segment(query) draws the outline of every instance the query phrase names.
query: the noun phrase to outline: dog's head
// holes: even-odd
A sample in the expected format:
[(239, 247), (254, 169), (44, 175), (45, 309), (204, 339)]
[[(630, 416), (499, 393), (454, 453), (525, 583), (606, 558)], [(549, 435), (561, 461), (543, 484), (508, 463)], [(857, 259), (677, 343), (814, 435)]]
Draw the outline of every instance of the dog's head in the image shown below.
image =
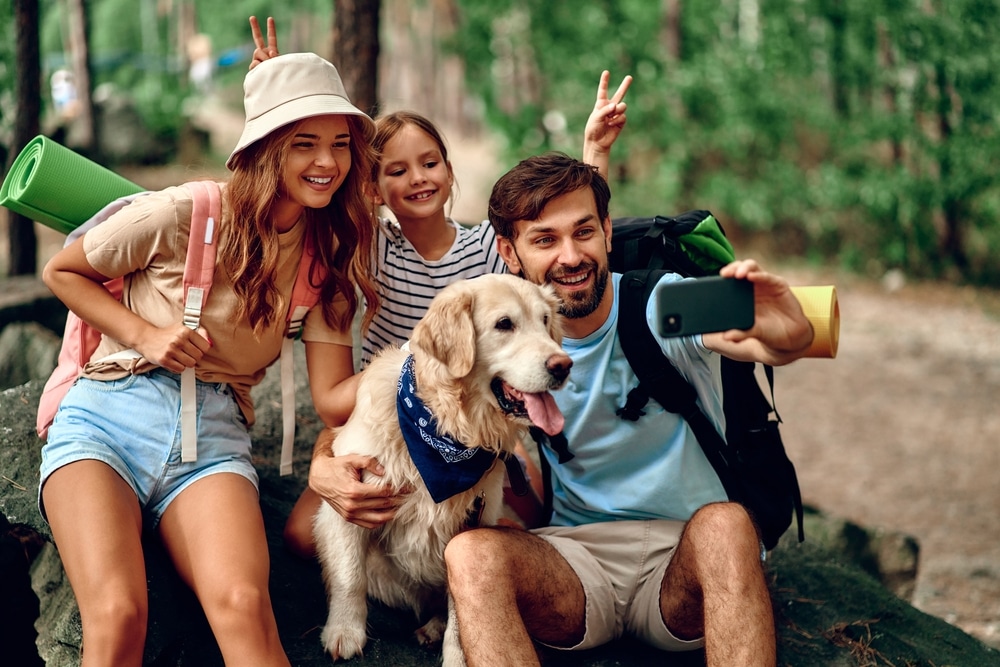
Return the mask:
[[(454, 430), (489, 428), (498, 414), (523, 425), (534, 424), (551, 435), (562, 430), (563, 419), (548, 391), (560, 389), (565, 383), (573, 362), (561, 348), (562, 331), (557, 299), (551, 287), (537, 285), (511, 275), (490, 274), (451, 284), (434, 298), (427, 312), (414, 330), (410, 341), (421, 398), (435, 414), (441, 428), (461, 438), (468, 437)], [(482, 423), (464, 424), (469, 419)], [(488, 440), (474, 443), (488, 446)]]

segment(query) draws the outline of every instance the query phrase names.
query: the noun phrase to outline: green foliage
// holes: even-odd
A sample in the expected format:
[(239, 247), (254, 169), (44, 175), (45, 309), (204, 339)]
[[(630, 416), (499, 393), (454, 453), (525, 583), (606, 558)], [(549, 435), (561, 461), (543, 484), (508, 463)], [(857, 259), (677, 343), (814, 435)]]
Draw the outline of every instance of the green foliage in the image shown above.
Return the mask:
[[(89, 42), (94, 90), (99, 99), (102, 91), (113, 90), (129, 99), (152, 134), (167, 140), (175, 138), (184, 119), (185, 104), (194, 93), (188, 82), (184, 54), (180, 53), (177, 41), (178, 22), (182, 4), (193, 4), (197, 28), (211, 36), (214, 56), (220, 59), (215, 79), (224, 84), (242, 81), (252, 48), (248, 17), (255, 14), (263, 21), (269, 14), (277, 19), (280, 45), (320, 51), (329, 33), (333, 4), (330, 0), (293, 0), (277, 3), (260, 0), (239, 0), (225, 3), (196, 0), (191, 3), (165, 3), (154, 0), (86, 0), (89, 16)], [(59, 0), (40, 0), (40, 40), (43, 65), (43, 106), (48, 112), (52, 103), (47, 84), (54, 70), (70, 65), (66, 42), (66, 3)], [(0, 108), (9, 109), (14, 85), (13, 50), (14, 38), (10, 27), (0, 40)], [(5, 26), (13, 26), (13, 11), (9, 2), (0, 6), (0, 18)], [(0, 140), (5, 141), (14, 118), (0, 114)], [(306, 42), (295, 44), (287, 35), (297, 24), (299, 37)], [(302, 25), (307, 25), (311, 32), (303, 36)]]
[[(952, 276), (981, 283), (1000, 284), (995, 259), (1000, 242), (1000, 185), (995, 177), (1000, 144), (997, 128), (1000, 115), (1000, 0), (773, 0), (756, 3), (756, 15), (741, 12), (755, 3), (725, 1), (681, 2), (680, 51), (676, 58), (666, 51), (664, 3), (607, 0), (583, 4), (520, 0), (487, 3), (459, 0), (462, 23), (452, 47), (466, 59), (469, 85), (486, 100), (489, 121), (509, 139), (509, 161), (550, 148), (579, 154), (578, 142), (601, 69), (610, 69), (615, 81), (628, 72), (636, 78), (629, 95), (629, 124), (613, 154), (614, 213), (639, 215), (701, 207), (712, 208), (728, 226), (772, 235), (782, 251), (822, 261), (834, 259), (856, 270), (879, 272), (895, 267), (922, 276)], [(556, 111), (566, 117), (566, 129), (554, 132), (544, 120)]]

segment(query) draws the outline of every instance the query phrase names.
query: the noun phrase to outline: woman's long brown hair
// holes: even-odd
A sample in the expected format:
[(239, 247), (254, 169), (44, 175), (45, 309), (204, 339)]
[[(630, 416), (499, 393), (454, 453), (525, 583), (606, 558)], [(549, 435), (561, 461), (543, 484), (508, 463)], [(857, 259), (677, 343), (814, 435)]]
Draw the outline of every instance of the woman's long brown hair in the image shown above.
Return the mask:
[[(276, 313), (284, 312), (286, 305), (274, 282), (279, 254), (278, 233), (271, 220), (271, 209), (281, 190), (281, 177), (290, 140), (298, 125), (292, 124), (275, 131), (237, 154), (226, 193), (233, 220), (227, 240), (219, 250), (219, 261), (232, 277), (238, 304), (237, 316), (246, 319), (257, 333), (272, 325)], [(373, 162), (370, 125), (353, 115), (347, 115), (352, 163), (347, 176), (324, 209), (306, 209), (306, 237), (316, 252), (310, 271), (310, 283), (317, 286), (317, 267), (326, 266), (327, 273), (319, 288), (324, 317), (329, 326), (342, 330), (349, 327), (359, 305), (357, 290), (361, 292), (367, 305), (362, 326), (367, 327), (379, 304), (378, 290), (372, 275), (375, 251), (376, 225), (374, 207), (364, 194), (364, 187)], [(333, 307), (336, 294), (344, 294), (349, 306), (346, 312), (336, 313)]]

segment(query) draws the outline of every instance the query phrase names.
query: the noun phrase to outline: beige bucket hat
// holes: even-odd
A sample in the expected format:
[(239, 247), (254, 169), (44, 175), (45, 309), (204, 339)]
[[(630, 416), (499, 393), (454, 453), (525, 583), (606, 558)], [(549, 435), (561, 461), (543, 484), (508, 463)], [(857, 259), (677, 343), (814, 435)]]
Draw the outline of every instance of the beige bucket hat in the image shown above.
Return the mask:
[(359, 116), (372, 125), (371, 118), (351, 104), (336, 67), (314, 53), (293, 53), (278, 56), (264, 61), (247, 73), (244, 83), (244, 101), (246, 120), (242, 135), (225, 165), (232, 170), (235, 156), (242, 150), (280, 127), (311, 116), (331, 114), (347, 114)]

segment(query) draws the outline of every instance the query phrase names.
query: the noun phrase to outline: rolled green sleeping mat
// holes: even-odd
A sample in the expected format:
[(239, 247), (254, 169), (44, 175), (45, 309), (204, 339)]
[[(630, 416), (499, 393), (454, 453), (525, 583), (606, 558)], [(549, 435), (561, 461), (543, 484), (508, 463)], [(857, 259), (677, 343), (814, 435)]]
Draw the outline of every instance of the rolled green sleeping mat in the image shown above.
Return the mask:
[(39, 135), (30, 141), (16, 158), (0, 189), (0, 205), (63, 233), (68, 234), (112, 201), (120, 197), (142, 192), (143, 188), (102, 166), (46, 137)]

